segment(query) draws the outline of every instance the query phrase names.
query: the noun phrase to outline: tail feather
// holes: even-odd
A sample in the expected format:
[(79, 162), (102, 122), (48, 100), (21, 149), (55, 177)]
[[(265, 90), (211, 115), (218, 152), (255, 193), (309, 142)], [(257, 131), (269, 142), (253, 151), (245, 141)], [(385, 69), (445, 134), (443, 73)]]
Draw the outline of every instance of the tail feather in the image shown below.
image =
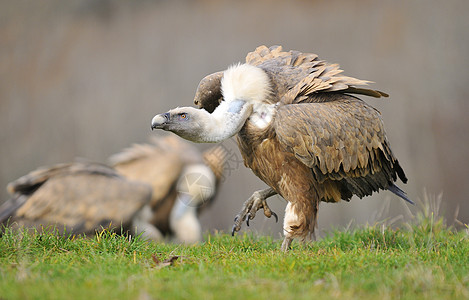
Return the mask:
[(392, 192), (393, 193), (411, 204), (415, 205), (415, 203), (410, 199), (408, 197), (406, 193), (393, 183), (390, 183), (388, 190)]

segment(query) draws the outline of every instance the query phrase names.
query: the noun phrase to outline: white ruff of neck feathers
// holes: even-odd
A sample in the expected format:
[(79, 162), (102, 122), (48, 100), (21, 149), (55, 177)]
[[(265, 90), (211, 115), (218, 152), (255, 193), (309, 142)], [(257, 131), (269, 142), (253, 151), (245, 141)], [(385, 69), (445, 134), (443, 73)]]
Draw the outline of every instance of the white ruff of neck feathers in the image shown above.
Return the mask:
[(266, 100), (272, 93), (269, 77), (261, 68), (246, 64), (241, 64), (239, 65), (235, 65), (226, 70), (222, 79), (221, 86), (224, 98), (227, 102), (239, 99), (245, 100), (250, 104), (252, 104), (253, 111), (249, 118), (249, 122), (255, 126), (262, 129), (270, 125), (276, 110), (275, 109), (275, 104), (269, 104)]
[(219, 142), (231, 137), (239, 132), (244, 125), (247, 119), (257, 110), (255, 119), (256, 126), (265, 127), (271, 120), (271, 115), (266, 117), (265, 111), (271, 112), (273, 105), (264, 102), (271, 95), (271, 89), (269, 77), (263, 70), (257, 67), (246, 64), (238, 64), (227, 69), (224, 73), (221, 83), (221, 87), (224, 99), (211, 115), (206, 116), (204, 131), (200, 136), (199, 142)]
[(261, 68), (246, 64), (238, 64), (230, 67), (225, 71), (221, 83), (221, 87), (224, 100), (228, 102), (236, 100), (244, 100), (251, 104), (261, 103), (268, 98), (271, 92), (270, 80), (267, 74)]

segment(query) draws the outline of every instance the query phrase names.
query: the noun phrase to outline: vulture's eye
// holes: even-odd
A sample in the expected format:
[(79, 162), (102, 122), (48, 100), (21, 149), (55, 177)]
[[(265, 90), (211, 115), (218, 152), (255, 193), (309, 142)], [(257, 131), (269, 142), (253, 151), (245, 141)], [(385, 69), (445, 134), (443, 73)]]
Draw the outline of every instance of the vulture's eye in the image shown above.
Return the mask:
[(183, 118), (183, 120), (188, 118), (188, 115), (186, 113), (182, 113), (179, 115), (182, 120)]

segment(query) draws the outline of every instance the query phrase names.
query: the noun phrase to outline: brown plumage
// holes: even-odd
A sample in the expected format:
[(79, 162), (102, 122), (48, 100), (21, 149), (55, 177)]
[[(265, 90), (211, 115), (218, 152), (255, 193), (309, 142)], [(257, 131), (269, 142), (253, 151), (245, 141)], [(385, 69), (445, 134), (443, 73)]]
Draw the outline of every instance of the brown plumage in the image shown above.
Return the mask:
[[(206, 184), (210, 192), (200, 203), (194, 204), (194, 208), (197, 215), (213, 201), (218, 190), (223, 174), (224, 164), (226, 156), (224, 150), (220, 147), (210, 148), (202, 153), (196, 147), (173, 135), (162, 135), (153, 138), (149, 144), (136, 144), (111, 157), (110, 162), (117, 172), (129, 179), (143, 182), (151, 185), (153, 193), (150, 203), (152, 217), (148, 220), (164, 235), (175, 235), (176, 239), (183, 242), (195, 242), (200, 240), (202, 232), (199, 224), (191, 224), (191, 228), (179, 228), (170, 222), (171, 212), (175, 206), (180, 192), (179, 186), (190, 172), (212, 172), (216, 179), (213, 183), (206, 181), (201, 184)], [(198, 166), (203, 169), (195, 170), (190, 166)]]
[(67, 232), (92, 234), (104, 227), (121, 227), (125, 230), (131, 229), (132, 222), (144, 205), (149, 202), (151, 195), (151, 189), (148, 185), (138, 182), (128, 180), (118, 174), (111, 168), (100, 164), (77, 162), (57, 165), (38, 169), (10, 183), (6, 189), (13, 197), (0, 207), (0, 224), (9, 224), (15, 227), (37, 227), (53, 225), (60, 231), (65, 228)]
[[(319, 202), (337, 202), (342, 199), (348, 201), (354, 194), (360, 198), (382, 189), (388, 189), (411, 203), (402, 190), (392, 183), (399, 177), (405, 184), (407, 178), (392, 152), (384, 130), (384, 125), (379, 112), (353, 94), (377, 97), (388, 97), (385, 93), (375, 90), (357, 87), (366, 85), (370, 82), (342, 75), (338, 65), (319, 60), (317, 55), (295, 51), (284, 51), (278, 46), (270, 47), (261, 46), (246, 56), (246, 64), (232, 67), (223, 73), (219, 72), (205, 77), (199, 86), (194, 103), (212, 112), (210, 116), (180, 107), (163, 115), (157, 115), (152, 121), (152, 127), (170, 130), (184, 137), (191, 137), (188, 120), (219, 122), (221, 113), (228, 120), (241, 120), (245, 122), (237, 135), (238, 144), (246, 165), (271, 188), (256, 192), (245, 204), (235, 223), (233, 232), (239, 230), (242, 221), (252, 219), (258, 209), (263, 208), (266, 216), (270, 217), (272, 213), (268, 207), (265, 198), (278, 193), (288, 201), (284, 222), (285, 239), (281, 249), (287, 250), (293, 238), (306, 239), (314, 230)], [(217, 139), (210, 139), (199, 133), (193, 136), (193, 141), (220, 140), (218, 131)], [(184, 121), (173, 117), (184, 114)], [(208, 127), (207, 134), (215, 131)], [(225, 130), (232, 135), (234, 130)], [(245, 114), (245, 118), (239, 118), (240, 114)]]
[[(215, 197), (222, 178), (226, 155), (221, 147), (210, 148), (202, 153), (192, 145), (175, 136), (166, 135), (155, 138), (148, 144), (136, 144), (109, 158), (114, 168), (97, 163), (79, 162), (60, 164), (35, 170), (9, 184), (7, 190), (13, 197), (0, 207), (0, 224), (10, 224), (14, 227), (28, 227), (41, 229), (41, 226), (55, 225), (59, 231), (66, 228), (68, 232), (92, 234), (97, 230), (110, 225), (123, 228), (137, 234), (142, 233), (143, 237), (154, 240), (160, 240), (166, 235), (175, 235), (176, 241), (191, 243), (201, 239), (201, 228), (197, 218), (199, 213), (211, 203)], [(194, 173), (203, 179), (198, 181), (208, 192), (199, 197), (200, 190), (188, 188), (186, 181), (194, 177)], [(176, 205), (181, 193), (190, 196), (184, 201), (196, 199), (197, 203), (184, 203)], [(178, 211), (173, 215), (176, 206)]]

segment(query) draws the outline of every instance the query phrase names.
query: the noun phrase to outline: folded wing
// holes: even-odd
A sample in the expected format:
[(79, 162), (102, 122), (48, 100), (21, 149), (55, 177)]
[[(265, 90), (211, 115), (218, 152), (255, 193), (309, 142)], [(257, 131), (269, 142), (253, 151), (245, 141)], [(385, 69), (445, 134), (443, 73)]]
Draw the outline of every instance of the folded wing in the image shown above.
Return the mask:
[[(280, 143), (289, 151), (293, 153), (301, 162), (310, 167), (316, 179), (321, 183), (328, 180), (336, 182), (342, 199), (347, 200), (353, 195), (361, 197), (368, 195), (379, 189), (387, 189), (398, 177), (404, 182), (408, 181), (403, 171), (393, 154), (385, 135), (383, 124), (379, 112), (359, 99), (346, 95), (337, 94), (328, 96), (328, 101), (313, 103), (306, 103), (286, 105), (279, 107), (275, 120), (274, 127)], [(341, 199), (332, 199), (336, 202)]]

